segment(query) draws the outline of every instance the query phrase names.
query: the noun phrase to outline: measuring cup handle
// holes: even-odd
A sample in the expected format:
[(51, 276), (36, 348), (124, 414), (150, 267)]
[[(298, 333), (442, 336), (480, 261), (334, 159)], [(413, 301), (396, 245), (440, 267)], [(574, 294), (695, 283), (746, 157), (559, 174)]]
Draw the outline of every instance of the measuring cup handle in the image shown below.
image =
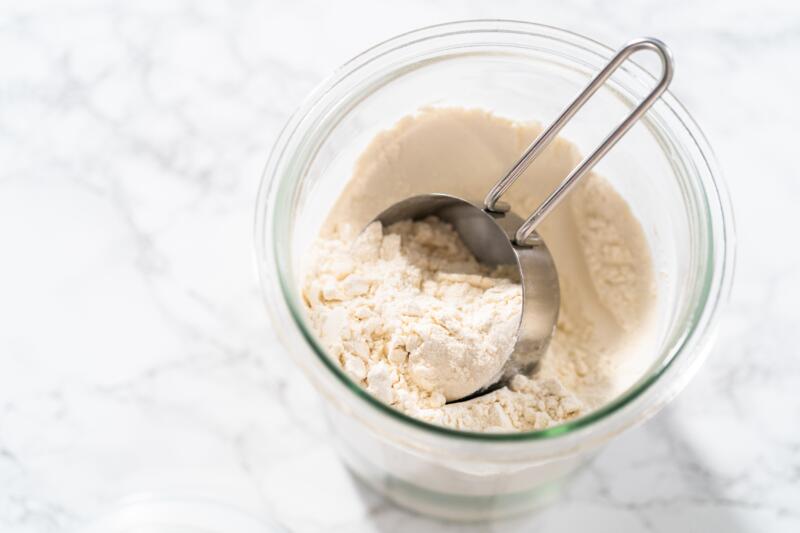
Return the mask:
[(657, 85), (617, 127), (614, 131), (605, 138), (598, 148), (582, 161), (533, 212), (518, 229), (514, 239), (517, 244), (524, 246), (541, 220), (547, 216), (582, 177), (592, 169), (595, 165), (625, 134), (665, 91), (673, 76), (673, 62), (671, 53), (663, 42), (654, 38), (640, 38), (627, 43), (596, 76), (568, 107), (563, 111), (557, 119), (536, 138), (516, 164), (494, 186), (488, 193), (484, 201), (486, 211), (504, 211), (507, 207), (497, 204), (500, 198), (533, 161), (550, 143), (567, 123), (630, 55), (641, 50), (652, 50), (660, 56), (662, 67), (662, 75)]

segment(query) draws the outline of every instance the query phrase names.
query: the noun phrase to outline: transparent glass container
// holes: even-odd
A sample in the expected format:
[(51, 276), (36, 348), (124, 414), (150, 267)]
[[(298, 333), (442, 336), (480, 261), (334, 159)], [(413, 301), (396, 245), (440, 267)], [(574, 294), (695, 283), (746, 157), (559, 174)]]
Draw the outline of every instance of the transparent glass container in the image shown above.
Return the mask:
[[(514, 120), (550, 122), (614, 53), (614, 49), (563, 29), (522, 22), (487, 20), (450, 23), (413, 31), (379, 44), (346, 63), (308, 97), (284, 128), (271, 153), (260, 187), (255, 220), (256, 262), (267, 306), (282, 343), (322, 396), (343, 460), (360, 478), (396, 502), (422, 513), (458, 520), (480, 520), (511, 515), (543, 505), (557, 495), (559, 487), (609, 439), (660, 410), (688, 381), (708, 353), (718, 312), (729, 291), (734, 264), (733, 223), (727, 194), (711, 149), (695, 122), (673, 95), (667, 92), (597, 167), (629, 204), (647, 236), (657, 273), (659, 329), (652, 347), (641, 352), (633, 378), (611, 402), (581, 417), (542, 431), (508, 434), (461, 432), (415, 420), (378, 401), (349, 379), (327, 355), (309, 328), (300, 296), (303, 264), (329, 209), (350, 176), (356, 158), (376, 133), (391, 126), (400, 118), (426, 106), (481, 108)], [(628, 61), (562, 133), (586, 154), (655, 85), (654, 77), (638, 64)]]

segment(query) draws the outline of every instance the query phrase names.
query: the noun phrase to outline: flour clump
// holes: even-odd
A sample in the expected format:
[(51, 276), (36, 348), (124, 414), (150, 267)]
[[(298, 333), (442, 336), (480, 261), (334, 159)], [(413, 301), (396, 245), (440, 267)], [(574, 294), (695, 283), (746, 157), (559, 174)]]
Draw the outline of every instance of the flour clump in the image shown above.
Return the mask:
[(349, 376), (377, 398), (419, 418), (457, 428), (476, 431), (547, 427), (550, 421), (576, 415), (580, 406), (553, 380), (540, 384), (518, 375), (510, 387), (468, 402), (445, 405), (496, 381), (514, 347), (522, 308), (522, 291), (517, 272), (509, 266), (489, 267), (478, 263), (452, 227), (432, 216), (420, 221), (401, 221), (385, 229), (377, 222), (370, 224), (351, 245), (337, 240), (322, 241), (304, 292), (313, 324), (328, 349)]
[(345, 371), (383, 401), (408, 409), (442, 406), (445, 401), (462, 398), (496, 379), (513, 348), (521, 312), (521, 285), (511, 279), (512, 272), (503, 267), (492, 268), (479, 264), (449, 225), (435, 218), (419, 221), (403, 221), (383, 229), (380, 223), (372, 223), (351, 245), (331, 240), (321, 247), (315, 267), (305, 291), (313, 322), (329, 350), (335, 353)]

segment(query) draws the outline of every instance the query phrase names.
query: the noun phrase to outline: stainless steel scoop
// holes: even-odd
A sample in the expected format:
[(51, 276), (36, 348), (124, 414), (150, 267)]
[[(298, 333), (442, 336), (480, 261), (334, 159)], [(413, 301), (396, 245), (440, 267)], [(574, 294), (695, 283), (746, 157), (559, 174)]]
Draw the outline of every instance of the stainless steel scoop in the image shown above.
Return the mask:
[[(519, 271), (523, 294), (523, 306), (514, 349), (496, 375), (494, 380), (460, 401), (480, 395), (503, 386), (514, 374), (532, 372), (548, 345), (556, 326), (560, 303), (560, 292), (557, 271), (549, 250), (536, 231), (538, 225), (566, 195), (624, 135), (664, 92), (672, 79), (673, 65), (671, 54), (664, 43), (654, 38), (639, 38), (625, 45), (550, 126), (544, 130), (506, 174), (487, 194), (482, 205), (447, 194), (424, 194), (402, 200), (380, 213), (373, 221), (379, 221), (385, 226), (404, 220), (435, 216), (452, 225), (466, 245), (481, 263), (492, 265), (514, 265)], [(662, 72), (658, 84), (596, 149), (578, 165), (540, 205), (524, 220), (512, 212), (507, 204), (500, 202), (500, 198), (575, 114), (631, 54), (641, 50), (655, 51), (661, 60)]]

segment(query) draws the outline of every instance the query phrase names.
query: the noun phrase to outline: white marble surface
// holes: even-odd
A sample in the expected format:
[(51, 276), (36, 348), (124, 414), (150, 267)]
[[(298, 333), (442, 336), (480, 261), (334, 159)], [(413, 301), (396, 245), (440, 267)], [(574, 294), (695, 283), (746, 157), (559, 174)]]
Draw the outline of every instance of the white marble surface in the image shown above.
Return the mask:
[(739, 257), (733, 297), (712, 356), (688, 389), (656, 418), (613, 441), (552, 509), (511, 522), (469, 527), (468, 531), (800, 531), (800, 274), (797, 143), (800, 40), (800, 8), (796, 2), (598, 1), (483, 2), (196, 2), (171, 0), (147, 2), (5, 2), (0, 10), (0, 464), (0, 532), (71, 531), (124, 496), (147, 491), (175, 494), (202, 493), (265, 514), (295, 531), (454, 531), (458, 528), (405, 513), (358, 485), (337, 462), (309, 386), (283, 355), (266, 321), (251, 263), (251, 222), (256, 188), (266, 154), (288, 114), (324, 75), (361, 49), (396, 33), (438, 21), (479, 17), (519, 18), (561, 25), (615, 44), (638, 34), (655, 34), (671, 44), (679, 61), (674, 90), (706, 130), (727, 174), (737, 217)]

